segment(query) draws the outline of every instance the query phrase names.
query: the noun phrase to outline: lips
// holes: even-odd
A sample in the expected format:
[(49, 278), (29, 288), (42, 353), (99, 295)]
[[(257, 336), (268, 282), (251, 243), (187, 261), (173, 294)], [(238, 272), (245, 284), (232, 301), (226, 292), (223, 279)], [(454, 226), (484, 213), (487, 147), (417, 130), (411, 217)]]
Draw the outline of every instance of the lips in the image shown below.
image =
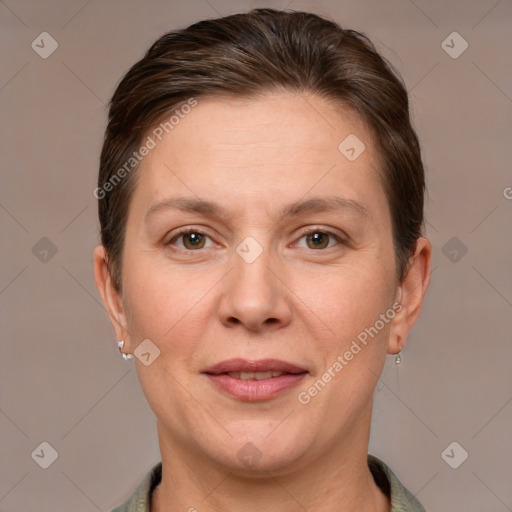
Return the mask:
[[(272, 359), (264, 359), (256, 361), (250, 361), (239, 358), (223, 361), (204, 370), (202, 372), (213, 375), (230, 374), (235, 378), (239, 377), (241, 373), (243, 378), (258, 378), (256, 377), (250, 377), (250, 374), (267, 373), (272, 372), (268, 378), (280, 376), (276, 374), (297, 374), (307, 372), (307, 370), (282, 360)], [(262, 380), (261, 378), (256, 380)]]
[(202, 372), (215, 387), (224, 394), (241, 401), (255, 402), (273, 399), (298, 385), (309, 372), (305, 369), (284, 361), (273, 359), (267, 359), (256, 361), (249, 361), (242, 359), (231, 359), (217, 364), (208, 368)]
[(278, 377), (282, 375), (289, 374), (288, 372), (275, 371), (259, 372), (247, 372), (241, 371), (243, 372), (229, 372), (225, 373), (230, 377), (240, 380), (265, 380)]

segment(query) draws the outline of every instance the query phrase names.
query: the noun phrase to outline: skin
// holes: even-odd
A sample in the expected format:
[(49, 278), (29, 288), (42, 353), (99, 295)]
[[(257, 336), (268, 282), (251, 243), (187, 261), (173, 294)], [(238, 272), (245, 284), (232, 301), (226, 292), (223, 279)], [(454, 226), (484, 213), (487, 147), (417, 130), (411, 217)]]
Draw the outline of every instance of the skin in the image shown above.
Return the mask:
[[(418, 316), (430, 277), (432, 250), (429, 240), (419, 238), (406, 277), (397, 281), (390, 212), (378, 171), (380, 162), (370, 134), (359, 118), (335, 104), (317, 96), (288, 93), (271, 93), (256, 99), (225, 97), (198, 98), (198, 105), (142, 161), (129, 212), (123, 256), (122, 293), (115, 289), (107, 268), (103, 246), (94, 251), (95, 279), (118, 340), (125, 340), (124, 352), (132, 353), (143, 339), (151, 339), (161, 354), (149, 367), (133, 358), (145, 396), (156, 417), (163, 469), (162, 481), (153, 494), (152, 510), (249, 511), (365, 511), (390, 511), (389, 501), (376, 485), (366, 465), (373, 393), (387, 354), (398, 354)], [(244, 402), (220, 393), (201, 372), (207, 367), (235, 356), (251, 360), (274, 358), (288, 361), (309, 371), (298, 386), (273, 399), (260, 402)], [(365, 329), (371, 326), (398, 300), (403, 307), (306, 406), (298, 401), (298, 393), (309, 389)], [(361, 204), (366, 214), (353, 207), (281, 217), (279, 212), (291, 202), (335, 195)], [(152, 206), (175, 195), (214, 201), (225, 211), (224, 217), (163, 207), (144, 217)], [(355, 134), (367, 147), (352, 163), (337, 148), (349, 134)], [(247, 236), (252, 236), (264, 250), (254, 262), (248, 264), (235, 250)], [(262, 455), (250, 468), (236, 454), (248, 442)], [(193, 227), (205, 233), (197, 249), (191, 236), (176, 237), (178, 228)], [(317, 241), (306, 235), (319, 229), (334, 233)]]

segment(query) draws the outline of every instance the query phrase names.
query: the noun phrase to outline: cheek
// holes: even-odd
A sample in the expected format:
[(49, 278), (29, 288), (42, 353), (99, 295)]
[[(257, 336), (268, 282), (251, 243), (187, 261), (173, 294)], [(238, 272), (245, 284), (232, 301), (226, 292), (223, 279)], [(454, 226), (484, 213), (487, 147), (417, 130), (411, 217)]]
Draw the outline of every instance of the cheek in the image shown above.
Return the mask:
[(127, 263), (125, 281), (125, 302), (127, 314), (128, 329), (133, 349), (143, 340), (149, 339), (160, 349), (160, 356), (154, 363), (147, 367), (137, 363), (136, 368), (143, 391), (153, 410), (163, 417), (168, 411), (164, 410), (179, 397), (180, 383), (185, 384), (188, 378), (188, 373), (193, 371), (194, 363), (206, 325), (201, 319), (207, 316), (205, 294), (212, 285), (204, 275), (202, 280), (199, 275), (192, 277), (178, 271), (160, 267), (149, 258), (145, 261)]
[(144, 336), (150, 338), (160, 338), (161, 334), (172, 327), (184, 313), (183, 309), (187, 306), (183, 301), (183, 287), (178, 278), (166, 279), (158, 265), (151, 263), (150, 258), (133, 256), (125, 260), (123, 281), (125, 285), (124, 301), (127, 314), (130, 333)]
[(372, 266), (356, 267), (314, 280), (315, 286), (303, 287), (300, 293), (311, 312), (308, 316), (310, 320), (309, 331), (313, 334), (316, 356), (316, 373), (306, 387), (302, 388), (302, 400), (311, 402), (315, 407), (338, 411), (338, 421), (343, 422), (355, 421), (353, 411), (362, 410), (371, 398), (385, 360), (390, 323), (394, 315), (392, 308), (393, 282), (380, 264)]
[(382, 313), (392, 306), (394, 291), (394, 284), (391, 270), (381, 258), (371, 258), (367, 263), (362, 264), (361, 260), (353, 264), (348, 264), (342, 268), (336, 268), (330, 273), (309, 277), (298, 278), (293, 289), (310, 311), (309, 316), (312, 322), (317, 322), (318, 332), (325, 332), (325, 342), (337, 349), (343, 348), (345, 344), (355, 338), (364, 329), (373, 325)]
[(211, 316), (211, 306), (208, 294), (219, 280), (219, 276), (211, 272), (198, 271), (193, 273), (188, 269), (180, 269), (167, 263), (162, 263), (151, 254), (137, 260), (133, 257), (126, 261), (124, 281), (126, 283), (124, 301), (127, 313), (128, 329), (133, 340), (134, 346), (147, 337), (156, 344), (161, 351), (171, 354), (173, 365), (180, 361), (188, 361), (199, 343), (203, 331), (207, 326), (206, 319)]

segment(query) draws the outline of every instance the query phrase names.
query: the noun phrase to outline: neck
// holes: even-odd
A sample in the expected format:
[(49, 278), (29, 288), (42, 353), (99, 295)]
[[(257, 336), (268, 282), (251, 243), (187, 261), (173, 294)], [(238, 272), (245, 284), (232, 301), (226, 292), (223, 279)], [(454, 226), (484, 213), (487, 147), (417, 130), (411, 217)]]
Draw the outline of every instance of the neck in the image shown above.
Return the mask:
[(353, 429), (354, 433), (326, 448), (317, 458), (296, 466), (294, 470), (260, 471), (257, 476), (228, 469), (205, 457), (198, 461), (182, 443), (176, 442), (159, 425), (158, 429), (162, 458), (162, 480), (152, 494), (151, 512), (173, 512), (178, 510), (208, 512), (226, 512), (242, 510), (249, 512), (271, 511), (288, 512), (303, 510), (310, 512), (346, 512), (356, 510), (363, 512), (390, 512), (390, 501), (376, 484), (367, 464), (367, 453), (371, 415), (370, 410), (366, 431)]

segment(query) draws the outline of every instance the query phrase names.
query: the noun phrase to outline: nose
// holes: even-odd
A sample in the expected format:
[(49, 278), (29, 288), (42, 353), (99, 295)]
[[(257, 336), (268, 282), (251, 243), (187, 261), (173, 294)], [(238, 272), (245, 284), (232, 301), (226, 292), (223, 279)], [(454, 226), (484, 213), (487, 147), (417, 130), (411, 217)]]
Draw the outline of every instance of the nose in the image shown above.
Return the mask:
[(290, 297), (292, 294), (284, 281), (282, 272), (278, 261), (270, 255), (268, 251), (264, 250), (253, 262), (247, 261), (236, 252), (233, 256), (233, 268), (223, 281), (223, 289), (218, 309), (218, 313), (221, 321), (227, 328), (242, 324), (247, 330), (262, 332), (281, 328), (290, 323), (291, 317)]

